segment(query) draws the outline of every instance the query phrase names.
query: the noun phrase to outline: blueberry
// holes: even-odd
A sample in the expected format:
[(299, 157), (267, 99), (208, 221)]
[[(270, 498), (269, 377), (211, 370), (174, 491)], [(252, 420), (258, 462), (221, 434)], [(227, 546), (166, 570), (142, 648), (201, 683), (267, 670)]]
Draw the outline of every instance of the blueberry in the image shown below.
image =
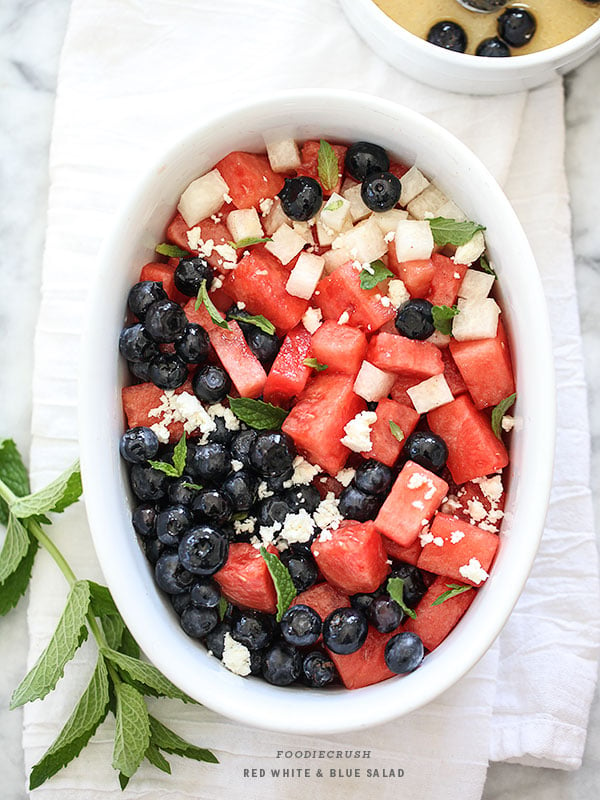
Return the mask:
[(206, 281), (207, 290), (209, 289), (213, 278), (213, 269), (205, 259), (201, 257), (191, 257), (189, 258), (180, 259), (174, 273), (174, 280), (176, 288), (183, 294), (187, 296), (196, 296), (200, 288), (202, 281)]
[(206, 637), (205, 643), (207, 648), (216, 658), (221, 659), (223, 654), (224, 646), (224, 640), (227, 633), (231, 634), (231, 625), (225, 622), (220, 622)]
[(147, 362), (158, 354), (159, 350), (157, 344), (151, 337), (144, 325), (140, 323), (137, 323), (123, 328), (120, 334), (119, 341), (119, 349), (122, 356), (129, 362)]
[(392, 483), (392, 470), (384, 464), (373, 459), (370, 459), (360, 465), (356, 471), (354, 478), (354, 485), (362, 492), (368, 495), (382, 495), (387, 493)]
[(305, 221), (315, 216), (321, 208), (323, 197), (323, 192), (320, 184), (316, 179), (306, 176), (299, 176), (292, 178), (286, 178), (282, 189), (279, 193), (282, 209), (289, 218), (298, 221)]
[(510, 46), (518, 48), (524, 46), (531, 40), (536, 30), (536, 21), (534, 16), (528, 11), (522, 8), (508, 8), (498, 17), (497, 26), (498, 36)]
[(318, 570), (315, 562), (309, 550), (305, 553), (300, 552), (298, 548), (289, 548), (281, 553), (281, 560), (287, 568), (293, 583), (298, 593), (302, 592), (314, 585), (318, 579)]
[(362, 612), (354, 608), (349, 607), (336, 609), (328, 615), (323, 623), (323, 639), (326, 647), (335, 653), (344, 655), (356, 652), (365, 642), (368, 631), (367, 619)]
[(208, 522), (213, 525), (218, 527), (227, 522), (231, 519), (233, 512), (233, 507), (230, 499), (226, 493), (218, 489), (209, 489), (207, 488), (200, 491), (192, 504), (192, 509), (195, 519), (202, 522)]
[(132, 522), (134, 529), (138, 535), (144, 538), (155, 535), (155, 526), (157, 514), (157, 510), (155, 506), (151, 504), (146, 503), (137, 506), (132, 515)]
[(252, 323), (243, 321), (253, 316), (244, 308), (239, 308), (237, 304), (233, 304), (226, 313), (226, 320), (231, 320), (235, 318), (236, 321), (246, 338), (252, 329), (256, 327)]
[(130, 474), (130, 482), (132, 490), (136, 497), (144, 501), (152, 501), (161, 499), (165, 496), (170, 480), (166, 474), (154, 469), (149, 465), (144, 465), (134, 464), (131, 469)]
[(402, 622), (405, 616), (400, 606), (386, 594), (382, 594), (374, 599), (370, 605), (367, 613), (369, 621), (380, 633), (389, 633), (396, 629)]
[(264, 651), (260, 650), (250, 650), (250, 670), (251, 674), (255, 675), (259, 675), (262, 671), (262, 664), (264, 653)]
[(292, 509), (285, 497), (274, 495), (261, 500), (258, 506), (257, 511), (259, 524), (262, 526), (271, 526), (275, 523), (283, 523), (287, 515), (293, 513)]
[(350, 596), (350, 600), (352, 607), (360, 611), (366, 615), (368, 615), (370, 608), (374, 601), (379, 595), (378, 593), (361, 593)]
[(188, 364), (200, 364), (205, 362), (208, 356), (210, 349), (210, 341), (207, 333), (203, 327), (195, 323), (188, 323), (185, 327), (181, 336), (175, 340), (175, 351), (178, 357), (184, 362)]
[(461, 4), (473, 10), (487, 12), (494, 11), (506, 5), (508, 0), (459, 0)]
[(481, 41), (477, 47), (475, 53), (477, 56), (488, 57), (510, 57), (511, 53), (509, 47), (497, 37), (491, 37)]
[(150, 305), (159, 300), (164, 300), (168, 298), (161, 282), (151, 281), (141, 281), (133, 285), (129, 292), (127, 303), (130, 310), (139, 320), (143, 321)]
[(177, 547), (182, 536), (190, 527), (192, 523), (192, 515), (190, 510), (186, 506), (180, 505), (170, 505), (159, 513), (156, 520), (156, 534), (158, 539), (168, 546), (173, 547)]
[(298, 650), (282, 642), (275, 644), (268, 649), (263, 656), (262, 669), (263, 677), (270, 683), (274, 685), (281, 686), (289, 685), (299, 678), (302, 670), (302, 657)]
[(463, 28), (455, 22), (449, 21), (440, 21), (432, 26), (427, 35), (427, 41), (435, 45), (451, 51), (464, 53), (467, 46), (467, 37)]
[(228, 375), (223, 368), (216, 365), (208, 365), (197, 371), (192, 380), (192, 388), (197, 398), (206, 403), (217, 403), (223, 400), (228, 394), (231, 388), (231, 381)]
[(314, 485), (311, 484), (307, 485), (298, 485), (290, 487), (285, 493), (285, 498), (293, 512), (296, 513), (302, 509), (306, 510), (310, 514), (315, 512), (321, 500), (320, 494)]
[(235, 640), (251, 650), (260, 650), (266, 647), (273, 641), (276, 630), (276, 625), (272, 616), (257, 611), (245, 610), (240, 610), (235, 613), (231, 630), (231, 635)]
[(174, 342), (176, 338), (180, 337), (183, 333), (187, 324), (187, 318), (182, 308), (174, 301), (167, 299), (157, 301), (150, 305), (146, 311), (145, 324), (148, 333), (156, 342), (163, 343)]
[(227, 538), (219, 531), (210, 525), (199, 525), (188, 531), (181, 540), (178, 550), (179, 558), (183, 567), (194, 575), (208, 576), (214, 574), (224, 565), (227, 560), (229, 546)]
[(142, 382), (150, 382), (149, 373), (149, 362), (141, 361), (137, 362), (131, 361), (127, 362), (129, 370), (133, 376)]
[(184, 609), (188, 607), (191, 603), (191, 594), (188, 590), (185, 593), (172, 595), (170, 596), (170, 600), (173, 608), (179, 617), (183, 613)]
[(214, 416), (213, 420), (215, 424), (215, 429), (208, 434), (208, 442), (216, 442), (228, 446), (232, 440), (235, 432), (227, 428), (225, 420), (222, 416)]
[(279, 351), (280, 345), (280, 341), (276, 335), (266, 333), (256, 326), (252, 326), (252, 328), (245, 336), (248, 345), (256, 357), (265, 367), (269, 368), (272, 364)]
[(263, 476), (280, 475), (291, 468), (296, 453), (293, 442), (288, 435), (280, 431), (260, 431), (257, 436), (250, 450), (250, 461), (253, 468)]
[(172, 390), (182, 386), (188, 376), (188, 370), (186, 364), (180, 360), (176, 354), (172, 353), (160, 353), (152, 359), (149, 365), (148, 374), (151, 382), (156, 386), (164, 390)]
[(176, 551), (165, 551), (158, 559), (155, 566), (155, 580), (159, 587), (164, 591), (172, 595), (181, 594), (189, 590), (194, 580), (194, 575), (189, 572), (180, 562)]
[(297, 647), (309, 646), (315, 644), (319, 638), (321, 632), (322, 624), (319, 614), (313, 609), (306, 605), (300, 604), (289, 607), (281, 619), (280, 626), (281, 632), (284, 639), (287, 643)]
[(158, 540), (154, 535), (143, 540), (144, 551), (147, 559), (152, 565), (155, 565), (160, 557), (165, 551), (167, 549), (163, 543)]
[(197, 639), (203, 638), (211, 632), (217, 625), (219, 621), (218, 613), (215, 608), (199, 608), (193, 605), (190, 605), (183, 610), (180, 619), (180, 623), (183, 630), (190, 636)]
[(245, 512), (251, 509), (256, 499), (257, 492), (256, 479), (249, 471), (243, 469), (236, 472), (230, 473), (223, 483), (221, 489), (230, 500), (233, 506), (234, 512)]
[(424, 299), (417, 298), (409, 301), (399, 308), (396, 316), (395, 327), (400, 334), (410, 339), (417, 340), (422, 340), (426, 339), (434, 333), (435, 329), (433, 321), (432, 310), (433, 306), (430, 302)]
[(361, 182), (365, 180), (370, 173), (380, 172), (388, 172), (390, 165), (389, 158), (385, 150), (378, 145), (367, 142), (361, 141), (353, 144), (348, 148), (345, 158), (345, 169), (355, 180)]
[(193, 480), (191, 476), (183, 474), (180, 478), (173, 481), (168, 488), (168, 498), (171, 503), (186, 506), (191, 506), (192, 502), (198, 496), (199, 489), (192, 488)]
[(224, 445), (214, 442), (209, 442), (205, 444), (196, 444), (193, 448), (190, 464), (193, 475), (196, 476), (201, 484), (210, 481), (219, 482), (231, 471), (231, 458), (227, 449)]
[(138, 426), (127, 430), (121, 438), (119, 446), (121, 457), (130, 463), (143, 464), (149, 460), (154, 459), (158, 452), (159, 446), (159, 442), (155, 433), (149, 427)]
[(294, 472), (293, 466), (290, 466), (289, 468), (279, 475), (271, 475), (263, 476), (265, 484), (270, 491), (277, 493), (282, 493), (288, 486)]
[(448, 449), (443, 439), (435, 434), (428, 431), (416, 431), (409, 436), (404, 445), (404, 453), (408, 459), (422, 466), (428, 470), (437, 474), (441, 472), (445, 466), (448, 455)]
[(424, 649), (423, 644), (419, 636), (411, 632), (402, 632), (390, 638), (385, 647), (384, 658), (388, 669), (397, 674), (406, 674), (412, 672), (422, 663), (424, 656)]
[(375, 172), (368, 175), (361, 185), (361, 197), (365, 205), (371, 210), (375, 212), (384, 212), (390, 210), (397, 204), (400, 197), (401, 189), (401, 183), (398, 177), (389, 172)]
[(304, 680), (310, 687), (321, 688), (331, 683), (336, 678), (336, 671), (334, 663), (329, 656), (319, 651), (312, 651), (305, 656), (302, 663), (302, 675)]
[(427, 591), (422, 572), (416, 566), (402, 562), (396, 565), (389, 577), (392, 578), (396, 577), (403, 579), (403, 592), (402, 597), (405, 604), (410, 608), (415, 608)]
[(257, 430), (242, 430), (234, 434), (230, 447), (231, 455), (232, 459), (239, 461), (246, 467), (251, 467), (250, 456), (250, 450), (257, 436)]
[(381, 504), (381, 499), (371, 495), (367, 495), (355, 486), (351, 485), (343, 490), (340, 496), (338, 508), (340, 513), (344, 518), (356, 520), (362, 522), (375, 518)]
[(191, 603), (195, 606), (201, 608), (218, 608), (221, 597), (220, 587), (215, 581), (209, 578), (198, 580), (193, 586), (190, 595)]

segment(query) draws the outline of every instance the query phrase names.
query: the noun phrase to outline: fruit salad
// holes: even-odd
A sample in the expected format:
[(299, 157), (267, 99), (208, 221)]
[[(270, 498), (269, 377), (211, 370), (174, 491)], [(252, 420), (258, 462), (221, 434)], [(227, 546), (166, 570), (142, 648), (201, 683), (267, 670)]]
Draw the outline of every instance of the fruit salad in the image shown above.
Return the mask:
[(489, 576), (498, 547), (505, 493), (502, 473), (510, 461), (504, 440), (516, 420), (508, 413), (516, 397), (508, 340), (494, 294), (496, 276), (486, 252), (485, 228), (467, 215), (415, 165), (402, 163), (374, 142), (343, 143), (270, 138), (263, 153), (232, 152), (185, 187), (154, 261), (143, 266), (127, 298), (127, 317), (118, 345), (132, 380), (121, 392), (126, 429), (119, 443), (135, 501), (131, 521), (154, 572), (157, 588), (168, 596), (183, 630), (238, 676), (258, 675), (278, 687), (300, 682), (317, 689), (338, 683), (351, 690), (411, 672), (451, 633)]

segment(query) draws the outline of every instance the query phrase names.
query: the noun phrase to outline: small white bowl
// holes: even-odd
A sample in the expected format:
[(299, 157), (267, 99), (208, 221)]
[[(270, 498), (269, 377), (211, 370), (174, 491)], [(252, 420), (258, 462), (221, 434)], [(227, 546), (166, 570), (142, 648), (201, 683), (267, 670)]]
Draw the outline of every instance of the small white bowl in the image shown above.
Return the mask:
[[(136, 188), (102, 249), (84, 336), (80, 394), (80, 445), (87, 511), (97, 553), (108, 584), (128, 626), (150, 660), (188, 694), (217, 712), (250, 725), (288, 732), (307, 733), (339, 732), (376, 725), (421, 707), (451, 686), (473, 667), (498, 636), (520, 594), (531, 567), (542, 532), (551, 482), (554, 435), (554, 390), (550, 330), (539, 275), (526, 237), (505, 195), (479, 160), (448, 132), (417, 113), (376, 97), (347, 92), (308, 90), (275, 95), (233, 109), (202, 125), (161, 155)], [(301, 687), (277, 688), (257, 678), (239, 678), (183, 633), (166, 597), (157, 590), (150, 567), (133, 532), (127, 472), (119, 458), (118, 442), (124, 429), (120, 390), (126, 377), (118, 352), (118, 336), (124, 321), (127, 293), (144, 263), (151, 260), (183, 188), (231, 150), (263, 150), (263, 133), (284, 126), (300, 140), (318, 137), (349, 142), (365, 139), (378, 143), (406, 163), (415, 163), (474, 219), (487, 226), (488, 247), (498, 272), (502, 304), (513, 350), (519, 396), (516, 410), (520, 423), (512, 435), (510, 483), (498, 557), (489, 578), (460, 624), (415, 673), (354, 691), (339, 688), (324, 692)]]
[(507, 58), (489, 58), (453, 52), (434, 45), (409, 32), (390, 18), (371, 0), (341, 0), (342, 7), (356, 31), (377, 54), (401, 71), (413, 78), (439, 89), (474, 94), (500, 94), (534, 88), (570, 71), (587, 59), (600, 45), (600, 20), (564, 43), (535, 53)]

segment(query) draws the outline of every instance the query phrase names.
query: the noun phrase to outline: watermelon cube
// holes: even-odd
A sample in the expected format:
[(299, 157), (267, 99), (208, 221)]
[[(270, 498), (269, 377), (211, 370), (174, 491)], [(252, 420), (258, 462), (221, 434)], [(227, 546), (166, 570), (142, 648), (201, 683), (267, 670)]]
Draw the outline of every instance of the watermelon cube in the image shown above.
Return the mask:
[(444, 376), (452, 394), (456, 397), (467, 392), (467, 387), (457, 366), (453, 358), (451, 351), (449, 347), (440, 348), (441, 355), (444, 365)]
[[(162, 421), (162, 416), (150, 416), (149, 412), (160, 406), (164, 391), (153, 384), (149, 382), (123, 387), (122, 392), (122, 404), (128, 428), (141, 426), (148, 427)], [(171, 422), (166, 426), (169, 432), (169, 441), (174, 442), (179, 441), (184, 431), (182, 422)], [(186, 392), (193, 394), (189, 379), (182, 386), (175, 390), (175, 394)]]
[(347, 689), (356, 689), (383, 681), (394, 676), (385, 663), (384, 653), (386, 645), (390, 638), (401, 630), (400, 628), (388, 634), (379, 633), (376, 629), (369, 627), (367, 637), (362, 647), (354, 653), (346, 655), (341, 655), (328, 651), (337, 669), (344, 684)]
[(187, 224), (179, 212), (177, 212), (172, 219), (169, 224), (166, 231), (166, 237), (167, 241), (185, 250), (190, 251), (187, 235), (189, 228)]
[(477, 590), (469, 590), (448, 599), (439, 605), (435, 606), (431, 604), (444, 593), (449, 590), (448, 584), (457, 582), (444, 577), (437, 577), (419, 603), (416, 608), (416, 619), (408, 619), (404, 626), (405, 630), (413, 632), (419, 636), (427, 650), (432, 651), (444, 640), (460, 620), (475, 598)]
[(434, 253), (431, 258), (434, 268), (433, 276), (431, 282), (426, 298), (433, 305), (442, 305), (451, 306), (455, 304), (458, 295), (458, 291), (468, 267), (464, 264), (457, 264), (450, 258), (439, 253)]
[(229, 547), (229, 552), (227, 562), (213, 577), (219, 585), (224, 596), (234, 604), (247, 608), (271, 614), (276, 613), (277, 603), (277, 597), (275, 588), (266, 563), (259, 551), (248, 543), (232, 543)]
[(424, 545), (417, 566), (422, 569), (460, 581), (477, 586), (484, 582), (498, 547), (499, 539), (497, 535), (443, 513), (438, 512), (429, 531), (434, 540)]
[(299, 593), (293, 600), (291, 605), (304, 604), (316, 611), (323, 620), (336, 609), (341, 608), (350, 607), (350, 601), (347, 595), (344, 594), (328, 583), (321, 583), (311, 587), (303, 592)]
[(338, 325), (334, 320), (327, 320), (317, 329), (312, 338), (312, 354), (321, 364), (325, 364), (331, 372), (340, 372), (357, 375), (367, 348), (367, 340), (365, 334), (357, 328), (347, 325)]
[(344, 426), (360, 412), (366, 409), (366, 403), (353, 392), (354, 377), (326, 371), (319, 374), (312, 379), (299, 397), (294, 407), (282, 425), (282, 430), (292, 437), (298, 450), (312, 463), (316, 463), (332, 475), (336, 475), (343, 467), (350, 453), (340, 440), (345, 435)]
[(164, 290), (170, 299), (180, 304), (186, 303), (187, 298), (175, 287), (174, 276), (175, 267), (166, 263), (152, 262), (143, 266), (139, 278), (140, 281), (154, 281), (162, 283)]
[(375, 529), (371, 522), (361, 523), (353, 521), (345, 521), (336, 529), (323, 532), (311, 545), (311, 551), (321, 572), (329, 583), (348, 595), (373, 592), (379, 587), (390, 570), (380, 534)]
[(407, 547), (402, 546), (386, 536), (381, 536), (384, 546), (389, 558), (405, 563), (411, 564), (416, 566), (422, 550), (422, 547), (418, 537), (412, 544)]
[(444, 371), (444, 366), (439, 348), (429, 342), (409, 339), (396, 334), (381, 332), (371, 338), (367, 353), (367, 360), (384, 371), (401, 374), (415, 379), (413, 385)]
[(378, 531), (404, 547), (410, 546), (424, 529), (423, 523), (432, 517), (448, 490), (448, 485), (443, 479), (412, 461), (407, 461), (397, 478), (388, 496), (382, 506), (375, 520), (375, 526)]
[(456, 485), (497, 472), (507, 466), (509, 459), (505, 446), (493, 433), (489, 420), (481, 411), (477, 410), (469, 396), (464, 394), (447, 404), (429, 412), (427, 418), (430, 429), (444, 440), (448, 448), (447, 466)]
[(250, 153), (235, 151), (225, 156), (216, 166), (229, 188), (229, 196), (237, 209), (257, 207), (262, 199), (274, 197), (284, 186), (284, 177), (272, 171), (267, 156)]
[(301, 325), (290, 331), (283, 342), (268, 374), (263, 393), (263, 400), (276, 405), (288, 407), (292, 398), (300, 394), (305, 387), (312, 370), (303, 363), (310, 356), (311, 344), (311, 337), (308, 331)]
[[(311, 140), (304, 143), (301, 149), (301, 165), (297, 171), (297, 175), (305, 175), (314, 178), (320, 182), (318, 167), (318, 155), (320, 147), (320, 142)], [(340, 176), (336, 185), (331, 191), (327, 190), (323, 187), (324, 194), (328, 196), (335, 192), (339, 193), (341, 186), (341, 175), (344, 170), (344, 164), (347, 147), (340, 145), (332, 145), (333, 149), (338, 161), (338, 172)]]
[[(405, 440), (412, 433), (416, 426), (420, 415), (415, 410), (385, 397), (378, 403), (376, 408), (377, 420), (371, 428), (371, 435), (372, 449), (367, 453), (362, 453), (368, 458), (372, 458), (391, 467), (395, 464), (402, 449)], [(400, 429), (404, 435), (404, 439), (400, 441), (392, 434), (390, 422), (394, 422)]]
[(496, 405), (515, 391), (515, 386), (511, 363), (510, 354), (502, 335), (498, 335), (494, 338), (459, 342), (454, 340), (450, 345), (450, 351), (477, 409), (481, 409)]
[(435, 271), (434, 265), (432, 259), (422, 259), (410, 261), (398, 261), (395, 248), (391, 247), (388, 251), (388, 266), (403, 282), (411, 297), (416, 298), (425, 298), (429, 293)]
[[(225, 223), (216, 221), (210, 217), (202, 220), (190, 228), (180, 214), (176, 214), (168, 226), (166, 236), (168, 241), (191, 253), (199, 254), (198, 243), (212, 243), (213, 247), (228, 244), (232, 237)], [(222, 266), (223, 258), (216, 250), (212, 249), (210, 255), (206, 255), (210, 248), (202, 254), (215, 270)], [(190, 238), (187, 237), (190, 230), (194, 231)]]
[(419, 379), (409, 375), (398, 375), (391, 389), (390, 394), (391, 398), (400, 404), (405, 405), (414, 410), (414, 407), (411, 399), (406, 390), (416, 385), (421, 381)]

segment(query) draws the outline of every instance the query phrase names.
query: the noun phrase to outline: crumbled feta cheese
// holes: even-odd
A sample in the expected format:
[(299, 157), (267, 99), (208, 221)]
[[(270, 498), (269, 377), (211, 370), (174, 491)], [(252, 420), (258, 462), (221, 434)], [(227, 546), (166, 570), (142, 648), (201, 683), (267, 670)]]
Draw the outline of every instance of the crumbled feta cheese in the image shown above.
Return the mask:
[(433, 542), (434, 538), (433, 534), (429, 531), (423, 531), (419, 536), (420, 542), (422, 547), (423, 547), (432, 542)]
[(197, 430), (206, 435), (217, 428), (214, 421), (196, 397), (187, 391), (177, 394), (172, 390), (166, 390), (160, 399), (159, 406), (150, 410), (147, 416), (160, 418), (155, 425), (150, 426), (160, 440), (164, 443), (169, 440), (167, 427), (172, 423), (179, 422), (183, 424), (184, 431), (188, 435)]
[(240, 429), (240, 421), (231, 410), (230, 408), (224, 406), (219, 402), (208, 407), (208, 413), (213, 419), (217, 416), (223, 418), (226, 429), (230, 431), (236, 431)]
[(410, 300), (410, 295), (403, 281), (399, 279), (392, 279), (388, 285), (388, 296), (393, 306), (397, 308), (403, 305)]
[(348, 323), (350, 318), (349, 312), (348, 311), (344, 311), (340, 316), (337, 322), (338, 325), (344, 325)]
[(233, 204), (233, 200), (227, 191), (223, 195), (223, 199), (225, 203), (232, 204)]
[(270, 526), (261, 526), (259, 529), (259, 534), (262, 541), (262, 545), (266, 547), (273, 542), (274, 539), (277, 533), (278, 534), (282, 527), (281, 523), (275, 522)]
[(501, 475), (496, 474), (491, 477), (474, 479), (473, 482), (479, 485), (485, 497), (492, 502), (497, 502), (501, 499), (503, 491), (503, 487)]
[(455, 530), (450, 533), (450, 541), (453, 545), (457, 543), (463, 539), (465, 535), (463, 531), (459, 530)]
[(506, 432), (510, 432), (514, 428), (515, 424), (515, 418), (510, 415), (503, 415), (501, 423), (502, 430)]
[(487, 515), (486, 509), (482, 503), (478, 499), (474, 499), (467, 502), (467, 508), (469, 515), (473, 521), (478, 522), (484, 520)]
[(407, 487), (410, 489), (417, 489), (421, 487), (427, 483), (430, 479), (425, 475), (423, 473), (415, 472), (409, 478), (407, 482)]
[(414, 500), (416, 501), (412, 501), (411, 505), (416, 508), (420, 510), (424, 510), (424, 503), (420, 500)]
[(305, 509), (301, 509), (296, 513), (287, 515), (284, 521), (282, 530), (280, 536), (286, 540), (289, 544), (297, 542), (302, 543), (310, 540), (314, 531), (314, 523), (311, 517)]
[(324, 542), (332, 540), (333, 536), (332, 532), (329, 530), (323, 530), (318, 539), (319, 542)]
[(214, 277), (213, 280), (211, 287), (213, 289), (219, 289), (223, 286), (223, 282), (224, 282), (223, 276), (217, 275), (219, 276)]
[(442, 503), (440, 510), (443, 513), (452, 515), (456, 511), (461, 508), (461, 504), (459, 500), (453, 495), (449, 495)]
[(345, 468), (340, 470), (335, 477), (337, 481), (341, 483), (345, 488), (349, 485), (353, 479), (356, 472), (356, 470), (352, 468)]
[(321, 309), (309, 307), (302, 318), (302, 323), (307, 331), (313, 335), (323, 322)]
[(386, 234), (385, 234), (384, 238), (385, 242), (389, 244), (390, 242), (394, 241), (395, 237), (395, 231), (391, 231)]
[(482, 567), (477, 558), (471, 558), (468, 564), (459, 567), (459, 571), (460, 575), (478, 585), (487, 579), (488, 574)]
[(236, 534), (253, 533), (255, 529), (256, 521), (253, 517), (248, 517), (243, 520), (234, 520), (234, 530)]
[(167, 444), (170, 439), (170, 433), (166, 425), (162, 422), (158, 423), (155, 423), (150, 426), (150, 430), (154, 432), (157, 437), (158, 441), (162, 444)]
[(237, 264), (237, 254), (235, 249), (230, 244), (222, 244), (214, 246), (215, 251), (223, 258), (223, 269), (233, 269)]
[(343, 518), (339, 511), (339, 502), (335, 497), (334, 492), (328, 492), (325, 499), (320, 502), (313, 515), (314, 521), (318, 527), (322, 529), (331, 528), (336, 529), (339, 525)]
[(354, 452), (368, 452), (372, 450), (371, 433), (371, 427), (377, 420), (377, 413), (369, 411), (361, 411), (344, 426), (345, 436), (341, 438), (340, 442)]
[(261, 481), (258, 486), (257, 495), (259, 500), (265, 499), (269, 497), (274, 495), (274, 492), (269, 489), (265, 481)]
[(444, 543), (444, 539), (441, 537), (437, 536), (432, 539), (432, 543), (436, 546), (441, 547), (443, 547)]
[(310, 484), (314, 477), (318, 474), (323, 471), (321, 467), (314, 465), (307, 461), (301, 456), (296, 456), (293, 462), (293, 467), (294, 471), (292, 476), (290, 485), (306, 485)]
[(251, 670), (251, 658), (249, 649), (241, 643), (234, 640), (230, 633), (225, 633), (222, 661), (225, 667), (235, 674), (242, 676), (246, 676), (250, 674)]
[(264, 198), (259, 201), (259, 206), (262, 216), (267, 216), (271, 210), (273, 206), (273, 202), (274, 202), (272, 198)]
[(240, 461), (235, 459), (232, 459), (231, 464), (232, 471), (237, 472), (243, 469), (244, 464)]

